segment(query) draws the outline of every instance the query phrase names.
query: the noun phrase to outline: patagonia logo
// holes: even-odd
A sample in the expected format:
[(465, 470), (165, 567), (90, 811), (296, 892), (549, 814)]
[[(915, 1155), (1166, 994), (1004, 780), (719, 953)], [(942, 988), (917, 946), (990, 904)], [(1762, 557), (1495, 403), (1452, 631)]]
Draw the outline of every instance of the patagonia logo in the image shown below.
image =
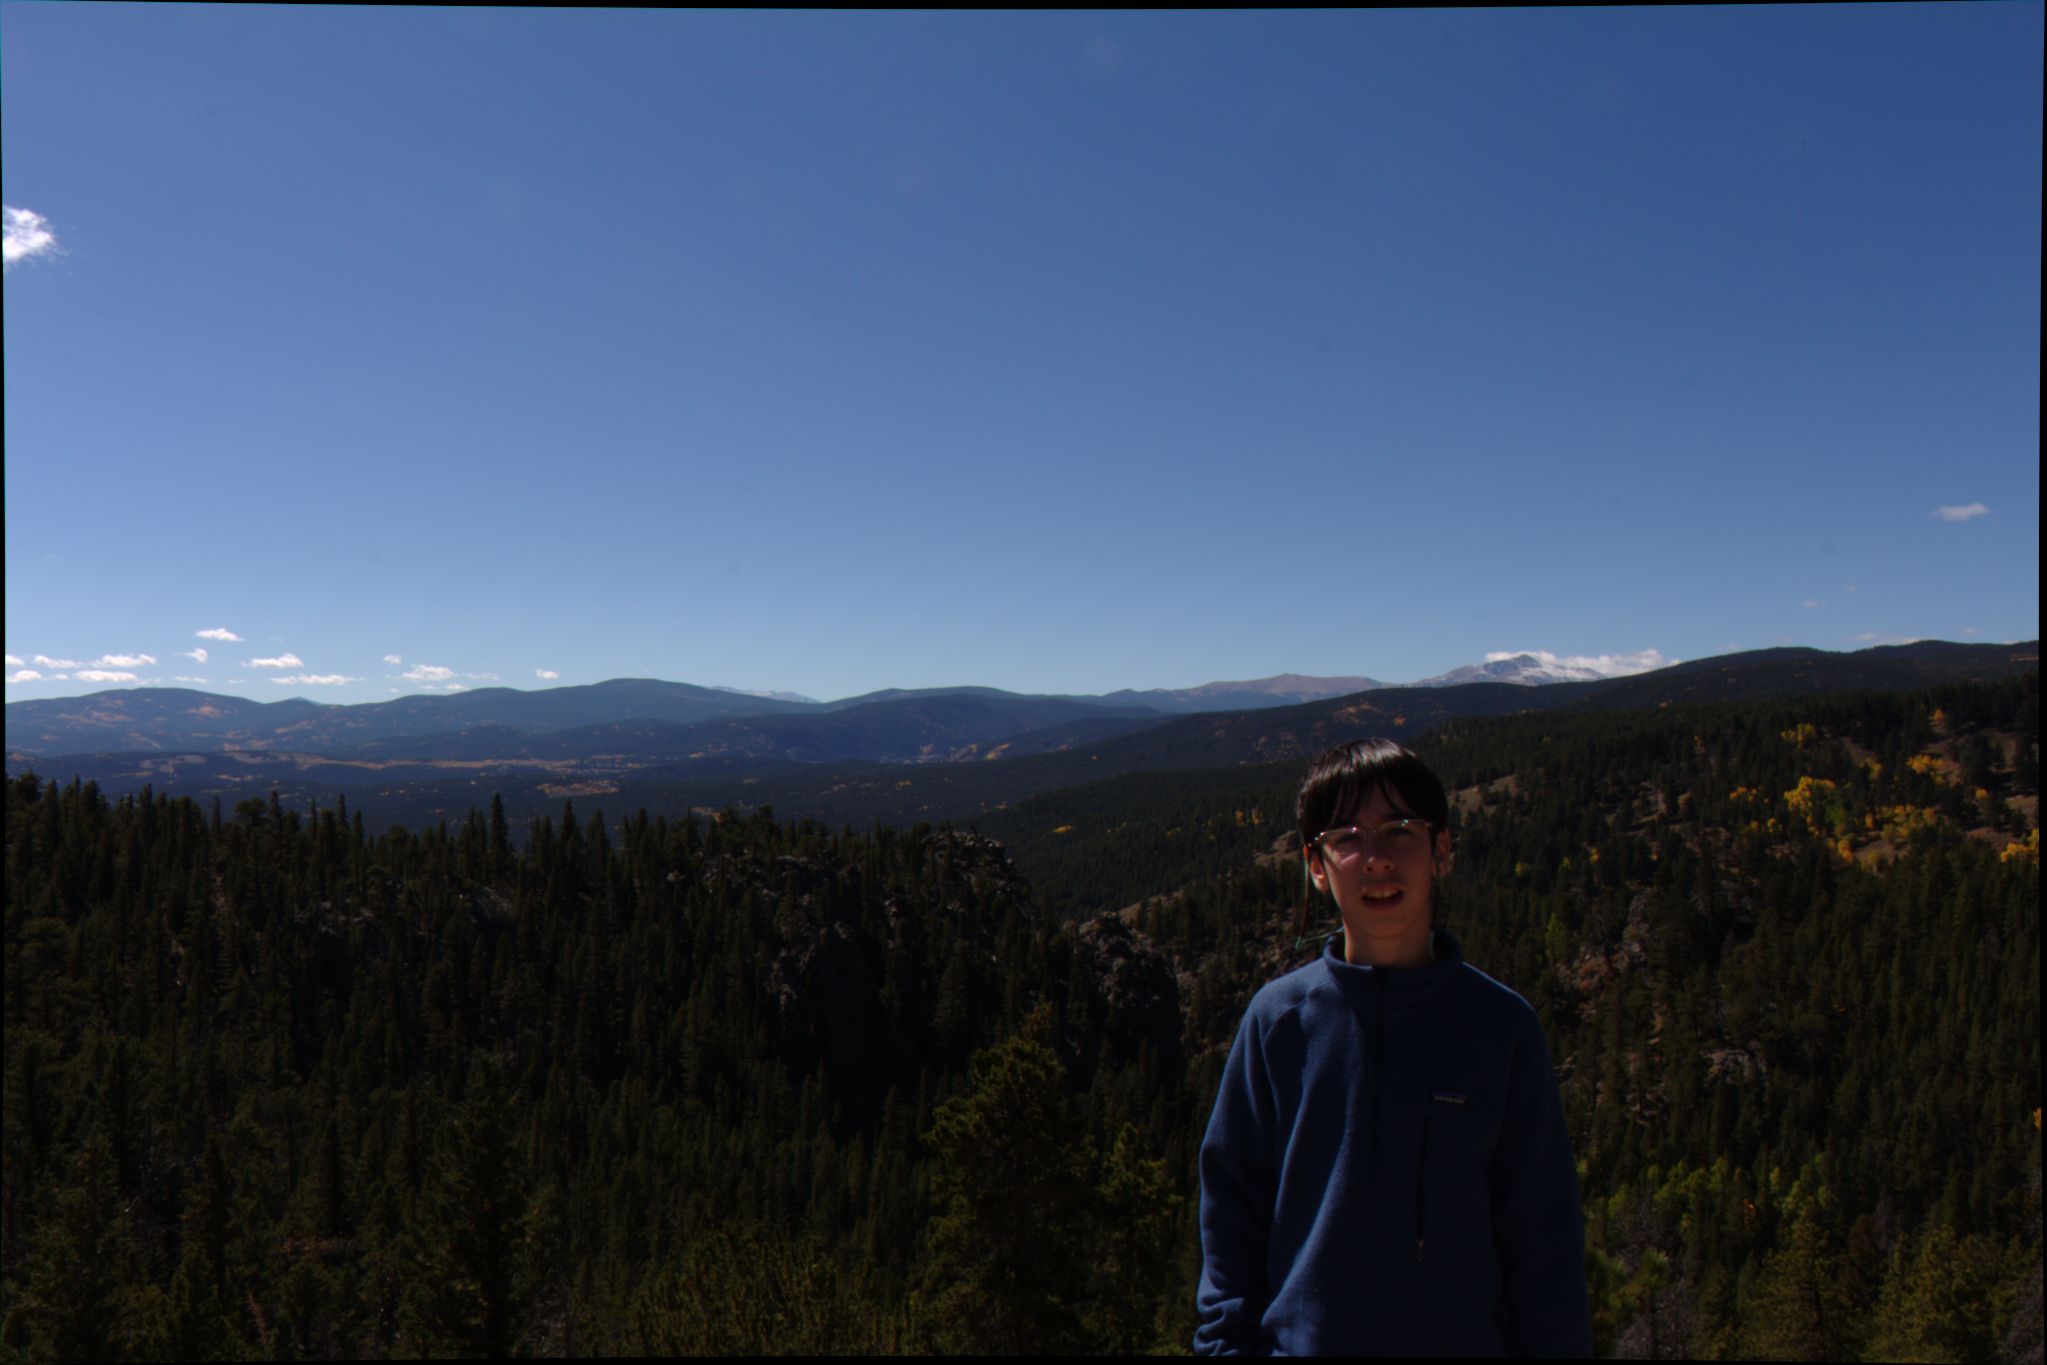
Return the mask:
[(1451, 1090), (1437, 1089), (1432, 1092), (1433, 1099), (1437, 1102), (1462, 1106), (1467, 1103), (1467, 1097), (1464, 1093)]

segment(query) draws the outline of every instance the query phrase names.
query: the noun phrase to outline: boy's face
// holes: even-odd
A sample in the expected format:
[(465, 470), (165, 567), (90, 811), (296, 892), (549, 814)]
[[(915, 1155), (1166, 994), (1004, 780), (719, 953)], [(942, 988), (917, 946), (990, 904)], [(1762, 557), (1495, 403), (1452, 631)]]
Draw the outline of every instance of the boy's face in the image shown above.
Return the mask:
[[(1316, 887), (1334, 898), (1343, 920), (1346, 960), (1355, 964), (1408, 967), (1426, 964), (1432, 923), (1431, 878), (1448, 868), (1451, 842), (1447, 831), (1433, 829), (1406, 848), (1388, 846), (1388, 840), (1368, 838), (1361, 852), (1348, 860), (1317, 849), (1308, 854), (1308, 869)], [(1402, 818), (1420, 818), (1397, 805), (1384, 789), (1375, 789), (1358, 808), (1339, 817), (1332, 827), (1359, 826), (1371, 831)]]

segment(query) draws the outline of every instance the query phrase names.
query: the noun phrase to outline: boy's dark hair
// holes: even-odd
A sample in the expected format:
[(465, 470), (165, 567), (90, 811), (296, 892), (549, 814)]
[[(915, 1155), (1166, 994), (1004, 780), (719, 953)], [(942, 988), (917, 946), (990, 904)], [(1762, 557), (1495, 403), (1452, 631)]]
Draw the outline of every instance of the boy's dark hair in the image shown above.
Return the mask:
[[(1314, 761), (1297, 796), (1297, 824), (1304, 854), (1316, 837), (1366, 802), (1374, 790), (1382, 791), (1397, 809), (1429, 822), (1434, 831), (1449, 830), (1449, 801), (1441, 780), (1417, 755), (1393, 741), (1381, 738), (1357, 741), (1331, 749)], [(1297, 940), (1304, 938), (1313, 890), (1305, 885), (1297, 923)]]

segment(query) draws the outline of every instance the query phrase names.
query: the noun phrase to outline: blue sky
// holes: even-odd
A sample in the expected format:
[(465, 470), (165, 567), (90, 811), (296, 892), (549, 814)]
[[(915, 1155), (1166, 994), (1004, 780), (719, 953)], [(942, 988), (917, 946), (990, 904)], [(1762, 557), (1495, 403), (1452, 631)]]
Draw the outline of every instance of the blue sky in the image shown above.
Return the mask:
[(0, 136), (4, 136), (7, 701), (157, 682), (258, 697), (356, 701), (467, 685), (554, 686), (632, 675), (835, 697), (896, 685), (1089, 692), (1301, 673), (1414, 680), (1506, 650), (1606, 659), (1613, 670), (1756, 647), (2038, 637), (2042, 14), (2040, 4), (1303, 13), (810, 14), (0, 3)]

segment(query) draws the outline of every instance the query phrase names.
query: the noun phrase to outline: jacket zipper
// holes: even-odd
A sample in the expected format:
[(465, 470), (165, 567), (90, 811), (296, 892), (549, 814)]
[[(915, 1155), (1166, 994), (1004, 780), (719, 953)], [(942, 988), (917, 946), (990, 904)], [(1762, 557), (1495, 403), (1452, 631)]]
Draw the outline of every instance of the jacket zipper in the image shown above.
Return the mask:
[(1376, 1027), (1372, 1050), (1372, 1075), (1370, 1127), (1368, 1159), (1373, 1181), (1380, 1179), (1377, 1160), (1380, 1148), (1379, 1138), (1384, 1114), (1383, 1095), (1385, 1087), (1384, 1066), (1386, 1019), (1383, 972), (1375, 968), (1371, 977)]
[(1433, 1125), (1433, 1110), (1424, 1110), (1424, 1127), (1416, 1188), (1415, 1256), (1417, 1263), (1423, 1262), (1425, 1221), (1425, 1202), (1427, 1171), (1427, 1156), (1430, 1136)]

